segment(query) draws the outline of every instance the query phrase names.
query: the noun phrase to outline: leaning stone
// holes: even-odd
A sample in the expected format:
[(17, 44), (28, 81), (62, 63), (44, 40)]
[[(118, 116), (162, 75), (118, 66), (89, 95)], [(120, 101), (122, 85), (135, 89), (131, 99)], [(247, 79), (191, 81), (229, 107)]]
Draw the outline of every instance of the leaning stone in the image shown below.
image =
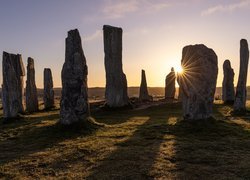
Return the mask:
[(234, 106), (234, 113), (244, 113), (246, 110), (246, 105), (247, 91), (246, 87), (247, 77), (248, 68), (249, 56), (249, 52), (247, 40), (243, 39), (241, 39), (240, 44), (240, 68), (238, 80), (235, 97)]
[(165, 82), (165, 99), (174, 99), (175, 95), (176, 88), (175, 87), (175, 80), (176, 78), (174, 69), (172, 66), (171, 71), (166, 77)]
[(34, 61), (33, 59), (29, 57), (28, 59), (27, 72), (26, 89), (26, 111), (29, 112), (34, 112), (38, 111), (38, 102), (37, 89), (35, 81), (35, 72)]
[(190, 120), (205, 119), (212, 117), (212, 109), (216, 87), (217, 76), (218, 72), (218, 67), (217, 56), (213, 50), (208, 48), (204, 45), (191, 45), (183, 48), (182, 54), (182, 58), (181, 63), (184, 70), (183, 74), (178, 76), (178, 81), (180, 84), (181, 91), (183, 92), (182, 96), (182, 100), (183, 110), (184, 119)]
[(147, 83), (146, 79), (145, 70), (142, 70), (141, 73), (141, 82), (140, 86), (139, 99), (141, 101), (151, 101), (153, 100), (152, 96), (151, 96), (148, 94)]
[(106, 92), (105, 90), (106, 105), (111, 108), (114, 108), (121, 107), (129, 105), (129, 100), (127, 92), (127, 83), (126, 76), (123, 72), (122, 67), (122, 28), (114, 27), (106, 25), (103, 26), (104, 42), (105, 61), (106, 79)]
[(44, 98), (43, 96), (44, 104), (44, 108), (46, 109), (50, 109), (54, 107), (54, 93), (53, 86), (52, 73), (50, 68), (45, 68), (44, 71)]
[(2, 68), (3, 76), (2, 93), (3, 115), (4, 118), (10, 118), (17, 117), (18, 113), (22, 113), (24, 112), (23, 99), (24, 90), (23, 83), (23, 79), (25, 75), (25, 70), (23, 65), (22, 58), (20, 54), (14, 55), (16, 54), (10, 54), (6, 52), (3, 52), (3, 57)]
[(230, 61), (229, 60), (225, 60), (223, 64), (223, 69), (224, 75), (222, 87), (222, 99), (225, 104), (233, 104), (235, 96), (234, 83), (234, 71), (231, 67)]
[(86, 63), (86, 61), (82, 47), (81, 38), (79, 33), (77, 29), (68, 32), (68, 36), (66, 39), (66, 51), (65, 60), (61, 74), (62, 80), (62, 94), (60, 106), (60, 123), (64, 125), (68, 125), (79, 122), (86, 119), (89, 115), (88, 89), (87, 83), (87, 79), (88, 69)]

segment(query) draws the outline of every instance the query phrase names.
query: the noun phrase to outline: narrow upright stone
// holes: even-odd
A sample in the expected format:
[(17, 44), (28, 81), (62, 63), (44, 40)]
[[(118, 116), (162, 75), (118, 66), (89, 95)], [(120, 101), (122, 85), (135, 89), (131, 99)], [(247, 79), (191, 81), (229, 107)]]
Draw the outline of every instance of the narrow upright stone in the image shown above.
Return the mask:
[(235, 97), (234, 108), (234, 112), (243, 112), (243, 114), (246, 110), (246, 105), (247, 91), (246, 87), (247, 77), (248, 68), (249, 56), (249, 52), (247, 40), (243, 39), (241, 39), (240, 44), (240, 68), (238, 80)]
[(148, 93), (147, 84), (145, 72), (143, 69), (141, 72), (141, 82), (140, 87), (139, 100), (142, 101), (151, 101), (152, 99), (152, 95), (151, 97)]
[(38, 111), (38, 102), (37, 89), (35, 81), (35, 74), (34, 61), (33, 59), (29, 57), (28, 59), (27, 70), (26, 90), (26, 111), (30, 112), (34, 112)]
[(86, 61), (82, 47), (81, 38), (79, 33), (77, 29), (68, 32), (68, 36), (66, 39), (66, 49), (65, 60), (61, 74), (62, 80), (62, 94), (60, 106), (60, 123), (64, 125), (69, 125), (86, 119), (89, 115), (88, 91), (87, 80), (88, 69), (87, 68)]
[(175, 87), (175, 82), (176, 78), (174, 69), (172, 66), (171, 71), (166, 77), (165, 82), (165, 99), (174, 99), (175, 95), (176, 88)]
[(46, 109), (50, 109), (54, 107), (54, 95), (53, 84), (52, 73), (50, 68), (45, 68), (44, 71), (44, 98), (43, 96), (44, 104), (44, 108)]
[(106, 89), (105, 94), (106, 102), (107, 106), (112, 108), (125, 106), (129, 104), (129, 100), (127, 92), (127, 83), (126, 76), (123, 72), (122, 65), (122, 28), (114, 27), (106, 25), (103, 26), (104, 42), (105, 61), (106, 79)]
[(217, 56), (213, 50), (208, 48), (204, 45), (191, 45), (183, 48), (182, 54), (182, 58), (181, 62), (184, 72), (180, 75), (178, 75), (178, 81), (182, 92), (182, 99), (183, 111), (184, 119), (191, 120), (206, 119), (212, 116), (212, 109), (216, 87), (217, 76), (218, 72), (218, 67)]
[(24, 112), (23, 99), (24, 89), (23, 82), (23, 78), (25, 75), (25, 70), (23, 65), (22, 58), (20, 54), (14, 55), (16, 54), (10, 54), (6, 52), (3, 52), (2, 70), (3, 74), (2, 94), (3, 116), (5, 118), (11, 118), (15, 117), (19, 114), (17, 113), (22, 113)]
[(235, 96), (234, 83), (234, 71), (231, 67), (230, 61), (229, 60), (225, 60), (223, 64), (223, 69), (224, 75), (222, 87), (222, 100), (223, 100), (225, 104), (232, 104), (234, 101)]

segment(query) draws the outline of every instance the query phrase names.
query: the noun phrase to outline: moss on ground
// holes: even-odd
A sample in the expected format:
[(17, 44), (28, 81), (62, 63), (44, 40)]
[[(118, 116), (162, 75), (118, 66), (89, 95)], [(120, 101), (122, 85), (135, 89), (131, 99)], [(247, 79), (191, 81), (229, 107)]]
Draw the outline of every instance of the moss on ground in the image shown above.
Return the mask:
[(214, 108), (214, 118), (190, 123), (181, 120), (181, 104), (167, 104), (142, 110), (131, 110), (110, 112), (100, 111), (91, 113), (96, 122), (107, 124), (91, 129), (74, 128), (73, 130), (62, 128), (57, 125), (59, 110), (26, 115), (23, 118), (8, 124), (4, 124), (0, 120), (0, 178), (16, 178), (20, 179), (27, 178), (53, 178), (100, 179), (250, 179), (250, 116), (232, 117), (229, 113), (232, 107), (216, 104)]

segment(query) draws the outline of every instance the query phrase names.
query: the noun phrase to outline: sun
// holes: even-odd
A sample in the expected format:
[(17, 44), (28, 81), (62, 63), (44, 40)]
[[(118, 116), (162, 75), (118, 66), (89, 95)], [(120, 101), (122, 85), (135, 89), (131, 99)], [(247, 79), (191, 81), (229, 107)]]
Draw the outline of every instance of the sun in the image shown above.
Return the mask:
[(181, 65), (176, 66), (174, 67), (175, 71), (179, 74), (182, 74), (183, 73), (183, 69)]

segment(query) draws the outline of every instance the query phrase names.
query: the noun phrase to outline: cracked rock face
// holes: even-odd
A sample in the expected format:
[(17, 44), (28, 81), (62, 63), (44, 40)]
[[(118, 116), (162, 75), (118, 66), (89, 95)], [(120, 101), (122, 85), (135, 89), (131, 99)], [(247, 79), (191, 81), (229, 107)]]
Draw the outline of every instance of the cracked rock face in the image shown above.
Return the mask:
[(141, 73), (141, 82), (140, 86), (139, 99), (141, 101), (150, 101), (152, 100), (152, 96), (151, 96), (148, 94), (147, 83), (146, 79), (145, 70), (142, 70)]
[(28, 59), (27, 70), (26, 90), (26, 111), (29, 112), (34, 112), (38, 111), (38, 102), (37, 89), (35, 81), (35, 72), (34, 61), (33, 59), (29, 57)]
[(88, 69), (86, 63), (86, 61), (82, 47), (81, 38), (79, 33), (77, 29), (68, 32), (68, 36), (66, 39), (66, 53), (65, 60), (61, 74), (62, 80), (62, 94), (60, 106), (60, 124), (68, 125), (86, 119), (89, 115), (88, 89), (87, 82)]
[(222, 87), (222, 99), (224, 102), (225, 103), (233, 103), (234, 101), (235, 96), (234, 83), (234, 71), (231, 67), (230, 61), (229, 60), (225, 60), (223, 64), (223, 69), (224, 75)]
[(171, 71), (166, 77), (165, 82), (165, 99), (174, 99), (175, 95), (176, 88), (175, 87), (175, 82), (176, 78), (174, 69), (172, 66)]
[(191, 120), (205, 119), (211, 117), (215, 91), (218, 71), (218, 67), (217, 56), (213, 50), (208, 48), (204, 45), (191, 45), (183, 48), (182, 54), (182, 58), (181, 63), (184, 70), (183, 74), (178, 76), (178, 80), (182, 93), (182, 97), (183, 113), (184, 119)]
[(105, 61), (106, 79), (106, 88), (105, 95), (107, 107), (108, 106), (112, 108), (125, 106), (129, 104), (129, 100), (127, 92), (127, 83), (126, 76), (123, 72), (122, 65), (122, 30), (121, 28), (105, 25), (103, 26), (104, 42)]
[(2, 95), (3, 110), (3, 114), (4, 118), (11, 118), (15, 117), (19, 114), (17, 113), (22, 113), (24, 112), (23, 99), (24, 90), (23, 79), (25, 75), (25, 71), (21, 56), (20, 54), (14, 55), (16, 54), (10, 54), (6, 52), (3, 52), (2, 70), (3, 74)]
[(44, 108), (46, 109), (50, 109), (54, 107), (54, 95), (53, 84), (52, 73), (50, 68), (45, 68), (44, 71), (44, 98), (43, 96), (44, 104)]
[(246, 87), (247, 77), (248, 66), (249, 58), (249, 52), (247, 40), (243, 39), (241, 39), (240, 44), (240, 68), (238, 80), (235, 97), (234, 106), (234, 110), (235, 112), (246, 111), (246, 105), (247, 91)]

